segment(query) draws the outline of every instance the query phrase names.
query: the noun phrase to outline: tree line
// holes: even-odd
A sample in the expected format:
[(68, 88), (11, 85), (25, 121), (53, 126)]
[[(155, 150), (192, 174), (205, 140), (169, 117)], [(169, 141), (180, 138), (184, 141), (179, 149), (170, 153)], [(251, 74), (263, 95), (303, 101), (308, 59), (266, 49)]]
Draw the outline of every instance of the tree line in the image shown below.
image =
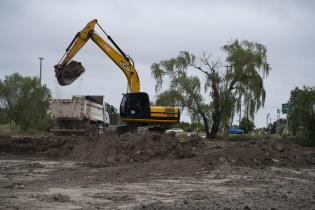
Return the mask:
[(291, 134), (295, 136), (298, 136), (298, 140), (301, 144), (309, 146), (315, 146), (315, 87), (308, 87), (304, 86), (305, 87), (301, 88), (296, 87), (293, 91), (292, 89), (289, 103), (289, 107), (287, 119), (288, 119), (288, 127)]
[(45, 85), (41, 85), (39, 78), (35, 77), (30, 77), (28, 76), (24, 77), (17, 73), (11, 75), (5, 76), (4, 81), (0, 80), (0, 123), (3, 124), (11, 123), (12, 124), (17, 125), (24, 130), (32, 128), (33, 129), (47, 129), (50, 124), (50, 118), (47, 112), (49, 104), (49, 100), (51, 97), (51, 92)]

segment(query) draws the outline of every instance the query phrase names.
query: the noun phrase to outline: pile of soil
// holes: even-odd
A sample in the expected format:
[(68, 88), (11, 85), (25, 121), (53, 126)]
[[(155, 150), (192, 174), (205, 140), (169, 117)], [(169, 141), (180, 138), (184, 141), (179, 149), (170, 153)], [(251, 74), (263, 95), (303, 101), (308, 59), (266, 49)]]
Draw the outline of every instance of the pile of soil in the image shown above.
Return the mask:
[(5, 153), (17, 155), (39, 155), (41, 154), (49, 156), (55, 156), (52, 154), (56, 153), (56, 157), (60, 157), (68, 155), (72, 150), (75, 143), (75, 138), (69, 138), (61, 137), (57, 138), (53, 137), (38, 137), (24, 136), (20, 136), (0, 135), (0, 153), (6, 154)]
[(105, 166), (123, 162), (145, 162), (160, 159), (169, 159), (198, 158), (210, 167), (219, 166), (236, 166), (263, 167), (272, 165), (285, 166), (301, 167), (309, 165), (315, 165), (315, 153), (300, 146), (283, 142), (278, 140), (272, 139), (232, 141), (223, 140), (209, 141), (202, 139), (198, 135), (193, 135), (179, 138), (166, 135), (148, 133), (150, 134), (142, 134), (106, 135), (98, 137), (78, 137), (74, 136), (66, 137), (22, 137), (0, 136), (0, 153), (6, 153), (18, 155), (44, 156), (56, 159), (66, 159), (87, 162), (96, 166)]
[(211, 165), (240, 166), (255, 167), (263, 167), (272, 165), (283, 166), (302, 167), (311, 165), (315, 165), (315, 150), (311, 150), (294, 144), (291, 144), (274, 139), (264, 139), (262, 140), (257, 140), (228, 141), (212, 142), (207, 145), (207, 151), (203, 155), (204, 161)]
[(133, 162), (131, 161), (142, 162), (154, 159), (179, 158), (190, 158), (196, 156), (204, 144), (199, 136), (193, 135), (184, 139), (180, 139), (171, 136), (158, 134), (149, 133), (140, 135), (140, 134), (108, 135), (97, 137), (78, 137), (74, 136), (64, 137), (26, 137), (0, 136), (0, 152), (18, 155), (38, 155), (59, 158), (71, 159), (79, 161), (99, 161), (111, 163), (118, 162)]
[(101, 161), (109, 163), (118, 162), (143, 162), (156, 159), (190, 158), (196, 156), (202, 147), (203, 143), (200, 137), (194, 135), (184, 140), (184, 141), (174, 137), (158, 134), (125, 134), (120, 136), (114, 135), (109, 135), (97, 138), (91, 138), (88, 140), (81, 140), (80, 143), (75, 145), (69, 157), (77, 160), (86, 161)]

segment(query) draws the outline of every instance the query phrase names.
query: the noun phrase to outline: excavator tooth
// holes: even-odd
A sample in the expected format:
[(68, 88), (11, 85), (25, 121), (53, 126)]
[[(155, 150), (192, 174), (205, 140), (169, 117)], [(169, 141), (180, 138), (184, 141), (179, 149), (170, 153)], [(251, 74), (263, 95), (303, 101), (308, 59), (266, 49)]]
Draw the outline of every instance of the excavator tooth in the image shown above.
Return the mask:
[(69, 85), (75, 81), (80, 75), (84, 73), (85, 69), (81, 63), (82, 62), (72, 61), (67, 65), (56, 65), (55, 68), (55, 75), (59, 84), (63, 86), (68, 85)]

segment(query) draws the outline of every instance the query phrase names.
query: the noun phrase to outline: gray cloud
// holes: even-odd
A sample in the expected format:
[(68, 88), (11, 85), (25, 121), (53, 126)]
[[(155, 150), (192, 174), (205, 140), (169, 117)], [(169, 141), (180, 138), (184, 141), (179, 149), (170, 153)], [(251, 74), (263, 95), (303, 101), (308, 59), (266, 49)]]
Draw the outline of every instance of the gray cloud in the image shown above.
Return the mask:
[(180, 50), (187, 50), (199, 56), (201, 52), (207, 50), (211, 51), (214, 57), (224, 59), (224, 55), (221, 49), (222, 45), (235, 38), (261, 42), (268, 47), (268, 56), (272, 71), (266, 82), (267, 95), (266, 108), (257, 113), (256, 122), (259, 126), (264, 126), (266, 114), (271, 113), (274, 120), (276, 116), (276, 107), (280, 107), (282, 103), (288, 100), (290, 92), (295, 86), (315, 85), (314, 61), (315, 33), (314, 18), (315, 1), (240, 1), (208, 1), (204, 0), (196, 1), (165, 0), (153, 1), (138, 0), (130, 2), (120, 0), (112, 1), (67, 1), (57, 0), (53, 1), (43, 0), (1, 0), (0, 5), (0, 21), (2, 29), (2, 35), (0, 41), (0, 78), (15, 72), (19, 72), (24, 75), (38, 75), (39, 67), (38, 55), (45, 57), (43, 80), (53, 92), (55, 97), (68, 97), (74, 94), (104, 94), (109, 102), (118, 107), (122, 93), (126, 91), (126, 80), (118, 68), (90, 41), (75, 58), (83, 63), (88, 71), (70, 87), (62, 87), (58, 86), (54, 77), (53, 68), (63, 54), (65, 49), (75, 34), (91, 19), (97, 18), (99, 22), (124, 50), (134, 58), (141, 81), (142, 90), (154, 96), (154, 82), (150, 72), (150, 65), (160, 60), (176, 56)]

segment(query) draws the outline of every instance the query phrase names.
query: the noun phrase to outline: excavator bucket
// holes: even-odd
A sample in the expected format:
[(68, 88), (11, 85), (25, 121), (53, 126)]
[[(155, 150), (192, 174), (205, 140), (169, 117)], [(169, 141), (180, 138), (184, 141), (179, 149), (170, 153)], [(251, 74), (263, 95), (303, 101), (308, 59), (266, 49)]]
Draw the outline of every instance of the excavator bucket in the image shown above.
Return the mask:
[(57, 79), (59, 84), (63, 86), (68, 85), (69, 85), (75, 81), (80, 75), (84, 73), (85, 69), (80, 62), (75, 61), (71, 61), (68, 65), (60, 65), (60, 64), (55, 66), (55, 75)]

